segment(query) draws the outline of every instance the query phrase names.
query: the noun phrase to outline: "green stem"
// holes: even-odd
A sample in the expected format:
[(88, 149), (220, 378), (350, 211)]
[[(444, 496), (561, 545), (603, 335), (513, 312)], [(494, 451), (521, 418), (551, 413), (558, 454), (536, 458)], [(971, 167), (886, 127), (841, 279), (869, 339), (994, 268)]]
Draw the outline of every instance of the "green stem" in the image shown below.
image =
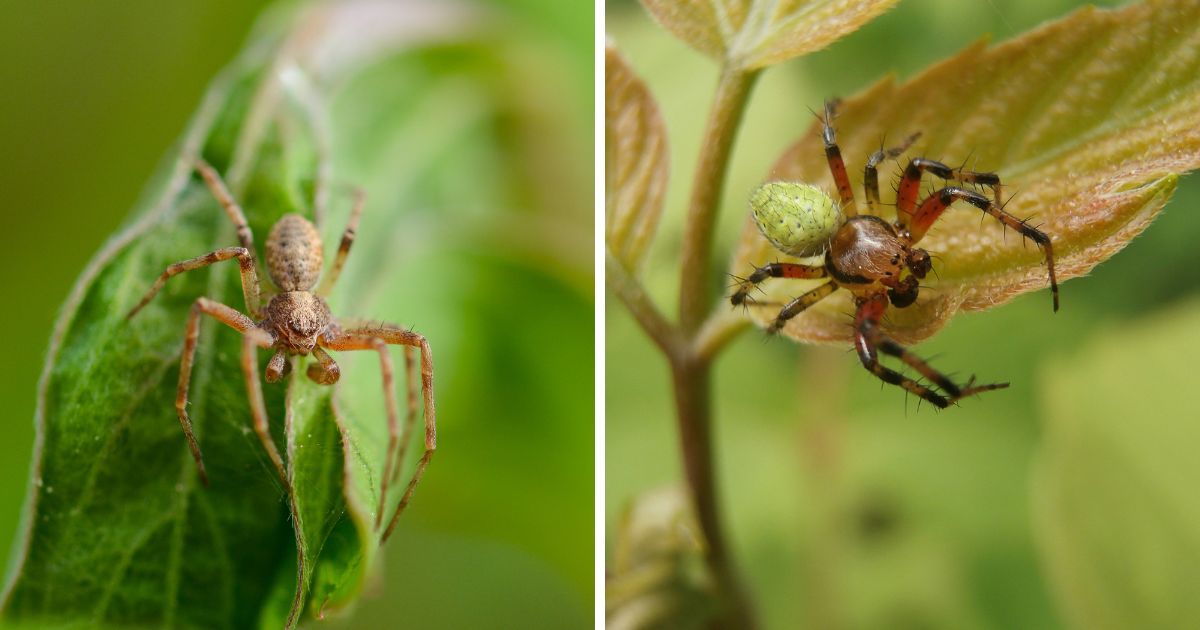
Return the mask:
[(693, 345), (696, 355), (705, 360), (712, 360), (731, 341), (739, 334), (750, 326), (750, 321), (734, 308), (718, 308), (718, 310), (708, 318), (697, 333)]
[(692, 355), (671, 363), (677, 411), (680, 445), (683, 456), (685, 471), (698, 521), (706, 542), (706, 559), (718, 596), (723, 599), (723, 609), (715, 627), (735, 629), (752, 629), (756, 627), (753, 611), (748, 597), (739, 580), (721, 522), (712, 444), (711, 417), (711, 362)]
[(710, 112), (694, 177), (682, 246), (682, 263), (680, 289), (680, 324), (683, 331), (689, 338), (698, 330), (711, 306), (713, 282), (709, 274), (711, 270), (713, 231), (725, 181), (733, 142), (740, 124), (750, 92), (759, 74), (758, 70), (748, 71), (727, 67), (722, 70), (714, 103)]
[(643, 287), (606, 248), (606, 263), (605, 280), (608, 287), (618, 296), (646, 333), (673, 363), (685, 346), (678, 330), (668, 321), (646, 293)]
[(703, 138), (683, 237), (680, 294), (680, 326), (669, 323), (645, 293), (643, 288), (611, 254), (606, 253), (606, 281), (671, 363), (680, 443), (686, 476), (698, 520), (706, 543), (706, 558), (717, 595), (723, 600), (723, 610), (715, 626), (722, 628), (753, 629), (756, 625), (749, 599), (740, 584), (730, 550), (721, 525), (712, 440), (711, 379), (712, 359), (728, 340), (743, 328), (745, 324), (714, 316), (705, 326), (712, 304), (711, 264), (713, 232), (734, 140), (759, 70), (747, 71), (728, 66), (723, 69)]
[(702, 141), (702, 148), (695, 174), (683, 239), (680, 291), (680, 331), (687, 342), (686, 351), (672, 356), (671, 361), (681, 448), (686, 476), (699, 522), (707, 543), (707, 560), (717, 591), (726, 600), (719, 626), (731, 628), (755, 628), (755, 621), (749, 600), (739, 581), (721, 523), (712, 444), (711, 377), (711, 353), (698, 352), (703, 323), (712, 305), (712, 283), (709, 275), (712, 258), (713, 232), (735, 137), (758, 71), (745, 71), (727, 66), (723, 69)]

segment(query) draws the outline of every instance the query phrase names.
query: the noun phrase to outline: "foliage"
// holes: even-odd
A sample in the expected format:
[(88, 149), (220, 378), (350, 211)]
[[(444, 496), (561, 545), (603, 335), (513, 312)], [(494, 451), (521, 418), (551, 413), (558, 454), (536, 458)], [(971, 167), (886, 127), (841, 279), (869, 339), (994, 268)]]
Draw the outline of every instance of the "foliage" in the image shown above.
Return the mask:
[[(837, 122), (842, 149), (853, 172), (885, 136), (898, 138), (918, 130), (926, 134), (912, 152), (1001, 173), (1014, 215), (1045, 222), (1068, 275), (1084, 274), (1144, 230), (1175, 190), (1179, 176), (1200, 161), (1194, 61), (1185, 44), (1195, 23), (1194, 8), (1183, 2), (1146, 2), (1118, 11), (1086, 10), (993, 48), (979, 44), (903, 83), (888, 78), (848, 100)], [(797, 380), (782, 364), (780, 350), (754, 352), (773, 361), (746, 364), (740, 355), (724, 376), (735, 381), (725, 386), (711, 376), (711, 362), (747, 321), (714, 294), (712, 243), (733, 141), (758, 73), (743, 55), (731, 54), (712, 33), (740, 24), (694, 6), (741, 16), (751, 3), (645, 3), (654, 17), (687, 42), (721, 61), (720, 80), (704, 133), (681, 238), (669, 211), (663, 217), (662, 251), (681, 241), (678, 325), (660, 313), (655, 299), (663, 277), (608, 263), (608, 284), (670, 364), (685, 475), (710, 549), (708, 556), (725, 625), (749, 626), (754, 619), (738, 586), (728, 548), (751, 549), (752, 590), (783, 596), (778, 567), (767, 569), (762, 561), (772, 543), (744, 531), (730, 545), (717, 518), (704, 519), (705, 509), (716, 511), (714, 456), (735, 468), (721, 476), (738, 480), (728, 498), (736, 525), (761, 534), (795, 523), (768, 506), (800, 482), (790, 465), (764, 486), (746, 470), (748, 456), (761, 467), (787, 457), (788, 448), (771, 445), (782, 427), (756, 419), (755, 411), (775, 416), (792, 396), (770, 395), (771, 387), (793, 387)], [(787, 546), (804, 550), (801, 584), (808, 589), (799, 606), (813, 627), (859, 626), (927, 620), (936, 626), (967, 627), (983, 624), (968, 601), (980, 594), (953, 590), (952, 564), (934, 562), (930, 541), (909, 548), (910, 563), (896, 556), (888, 565), (927, 572), (896, 583), (893, 591), (856, 591), (849, 584), (871, 583), (848, 550), (861, 544), (844, 520), (845, 502), (863, 503), (864, 522), (894, 523), (893, 495), (860, 497), (851, 490), (861, 484), (836, 482), (858, 463), (869, 467), (873, 431), (918, 449), (920, 432), (902, 438), (875, 425), (860, 431), (844, 424), (846, 384), (819, 364), (846, 359), (811, 352), (800, 383), (801, 417), (813, 419), (798, 430), (808, 460), (799, 476), (814, 478), (808, 504), (792, 508), (815, 520), (810, 538)], [(970, 211), (954, 210), (925, 242), (940, 259), (917, 307), (894, 312), (886, 324), (896, 336), (909, 341), (927, 338), (959, 310), (981, 310), (1047, 285), (1039, 251), (1004, 239), (998, 225), (980, 224)], [(663, 408), (662, 396), (640, 403), (610, 402), (609, 471), (632, 451), (647, 452), (662, 439), (621, 441), (622, 430), (662, 436), (649, 420)], [(829, 185), (818, 136), (810, 128), (779, 160), (766, 179), (791, 179)], [(785, 334), (806, 341), (845, 341), (847, 303), (835, 300), (794, 321)], [(779, 258), (749, 221), (743, 221), (743, 237), (729, 272), (743, 276), (751, 266)], [(739, 418), (724, 434), (729, 443), (713, 447), (710, 409), (714, 404)], [(766, 303), (803, 291), (794, 281), (770, 284)], [(1027, 618), (1008, 617), (1008, 627), (1040, 616), (1036, 580)], [(960, 433), (928, 420), (919, 426), (948, 440)], [(779, 602), (772, 599), (765, 608), (776, 622), (794, 623), (796, 615), (781, 615)], [(629, 363), (632, 352), (610, 350), (609, 362)], [(632, 379), (610, 373), (610, 390), (630, 385)], [(662, 465), (635, 485), (661, 483)], [(764, 324), (768, 307), (750, 311), (753, 321)], [(820, 93), (805, 99), (812, 107), (834, 94)], [(999, 537), (1021, 529), (1006, 518)], [(794, 93), (775, 91), (774, 97), (788, 99), (796, 113)], [(671, 108), (659, 106), (667, 125), (672, 126)], [(862, 60), (878, 60), (870, 44)], [(911, 617), (895, 611), (903, 606), (915, 607)], [(610, 151), (637, 144), (609, 143)], [(621, 71), (642, 61), (635, 54)], [(930, 460), (924, 480), (938, 467)], [(761, 510), (741, 510), (754, 500)], [(912, 485), (896, 479), (882, 485)]]
[[(901, 84), (886, 78), (843, 104), (836, 122), (843, 156), (865, 156), (878, 147), (880, 138), (919, 130), (923, 134), (913, 153), (1000, 173), (1007, 192), (1005, 210), (1052, 234), (1059, 282), (1087, 273), (1145, 229), (1174, 192), (1179, 174), (1200, 167), (1200, 75), (1185, 49), (1195, 31), (1175, 25), (1200, 25), (1200, 15), (1193, 4), (1134, 5), (1118, 12), (1086, 9), (997, 47), (974, 46)], [(1011, 234), (998, 221), (980, 221), (973, 213), (961, 210), (942, 217), (920, 245), (940, 257), (936, 277), (923, 282), (922, 299), (915, 308), (892, 311), (889, 324), (893, 336), (915, 342), (931, 335), (959, 310), (979, 310), (999, 305), (1023, 292), (1045, 288), (1047, 281), (1041, 251)], [(789, 322), (784, 334), (806, 341), (845, 341), (850, 338), (843, 315), (851, 307), (844, 291)], [(769, 177), (832, 185), (815, 126), (780, 157)], [(778, 256), (749, 221), (729, 272), (740, 274)], [(767, 303), (784, 301), (798, 286), (780, 283), (768, 288)], [(773, 319), (778, 308), (753, 308), (754, 321), (765, 326)], [(861, 168), (854, 168), (855, 189), (861, 191)], [(892, 180), (899, 176), (900, 163), (892, 163)]]
[(750, 70), (776, 64), (791, 58), (823, 48), (894, 5), (897, 0), (794, 0), (786, 2), (769, 2), (762, 0), (684, 0), (676, 2), (660, 0), (645, 0), (644, 4), (659, 23), (693, 47), (734, 67)]
[[(521, 60), (524, 52), (484, 26), (477, 13), (449, 3), (426, 6), (354, 2), (277, 11), (265, 18), (240, 59), (214, 84), (188, 132), (153, 184), (133, 223), (97, 256), (64, 308), (42, 385), (38, 460), (23, 555), (10, 578), (3, 614), (9, 621), (77, 627), (132, 624), (275, 628), (336, 612), (356, 600), (381, 561), (376, 513), (390, 514), (400, 493), (377, 505), (384, 430), (377, 357), (338, 356), (344, 374), (337, 393), (298, 377), (291, 387), (265, 386), (276, 443), (285, 448), (295, 493), (285, 494), (250, 429), (238, 337), (212, 321), (203, 325), (189, 408), (201, 439), (213, 487), (200, 488), (174, 416), (174, 393), (185, 312), (198, 294), (240, 307), (236, 268), (224, 265), (177, 277), (132, 323), (121, 317), (166, 264), (236, 242), (230, 223), (192, 172), (185, 156), (202, 154), (225, 174), (247, 213), (260, 246), (269, 228), (285, 211), (312, 215), (318, 178), (328, 195), (321, 227), (329, 250), (346, 222), (349, 183), (365, 188), (369, 199), (355, 248), (331, 302), (337, 315), (403, 318), (431, 338), (439, 365), (438, 399), (449, 402), (451, 420), (482, 411), (463, 400), (492, 404), (499, 388), (524, 412), (503, 430), (541, 451), (549, 440), (571, 456), (584, 431), (547, 432), (539, 423), (590, 414), (590, 398), (571, 382), (561, 382), (530, 366), (544, 357), (561, 365), (590, 364), (590, 344), (565, 343), (551, 352), (537, 354), (530, 327), (506, 323), (507, 339), (523, 342), (519, 349), (467, 346), (492, 337), (504, 320), (483, 323), (461, 312), (472, 306), (494, 313), (512, 310), (514, 296), (479, 286), (521, 286), (514, 299), (558, 310), (538, 330), (576, 338), (576, 328), (590, 329), (585, 251), (577, 249), (589, 202), (557, 191), (581, 178), (576, 159), (559, 160), (551, 169), (534, 165), (577, 139), (560, 131), (568, 104), (553, 99), (533, 110), (513, 88), (549, 68)], [(591, 577), (590, 562), (559, 550), (591, 538), (590, 500), (564, 505), (551, 534), (504, 516), (492, 529), (542, 531), (533, 555), (550, 561), (574, 583)], [(564, 474), (536, 494), (551, 501), (590, 484), (590, 463), (572, 467), (553, 455), (541, 461)], [(578, 593), (558, 593), (545, 610), (545, 618), (578, 621)], [(502, 355), (513, 374), (491, 388), (475, 383), (464, 397), (455, 391), (496, 371), (484, 364)], [(466, 438), (430, 469), (452, 472), (474, 440)], [(491, 464), (499, 485), (526, 477)], [(428, 482), (417, 491), (416, 503), (437, 504)], [(534, 246), (534, 234), (559, 240), (559, 251)], [(476, 483), (487, 510), (490, 482)], [(562, 576), (547, 575), (539, 583), (561, 587)], [(528, 141), (549, 129), (556, 141)], [(519, 215), (523, 229), (500, 232)], [(482, 420), (513, 420), (497, 410)]]

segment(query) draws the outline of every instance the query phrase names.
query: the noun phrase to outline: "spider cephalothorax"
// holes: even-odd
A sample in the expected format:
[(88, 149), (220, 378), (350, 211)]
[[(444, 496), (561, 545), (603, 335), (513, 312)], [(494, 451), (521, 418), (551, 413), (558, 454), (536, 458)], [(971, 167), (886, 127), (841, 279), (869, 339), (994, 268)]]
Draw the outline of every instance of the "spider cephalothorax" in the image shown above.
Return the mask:
[[(1007, 383), (975, 385), (973, 378), (961, 387), (881, 332), (880, 322), (888, 306), (903, 308), (912, 305), (919, 296), (919, 282), (933, 269), (929, 252), (915, 246), (941, 214), (955, 201), (965, 201), (1035, 242), (1044, 251), (1055, 310), (1059, 307), (1051, 241), (1047, 235), (1003, 210), (998, 174), (969, 171), (924, 158), (910, 159), (897, 189), (895, 222), (891, 222), (872, 214), (859, 215), (832, 124), (837, 101), (826, 103), (823, 131), (826, 155), (840, 198), (840, 205), (818, 187), (798, 182), (769, 182), (756, 190), (750, 201), (755, 221), (763, 235), (783, 254), (800, 257), (824, 256), (823, 265), (773, 262), (761, 266), (740, 282), (730, 301), (736, 306), (750, 302), (750, 290), (769, 277), (814, 279), (829, 277), (827, 282), (793, 299), (783, 306), (768, 330), (775, 334), (792, 318), (841, 287), (854, 295), (856, 310), (854, 326), (856, 352), (865, 367), (885, 382), (896, 384), (943, 409), (961, 398), (984, 391), (1007, 387)], [(880, 203), (877, 166), (883, 159), (898, 157), (920, 134), (914, 134), (898, 147), (878, 151), (869, 157), (863, 178), (868, 209)], [(917, 204), (922, 177), (926, 171), (944, 180), (984, 186), (993, 190), (993, 198), (958, 186), (944, 186)], [(938, 388), (939, 392), (879, 363), (878, 352), (897, 357)]]

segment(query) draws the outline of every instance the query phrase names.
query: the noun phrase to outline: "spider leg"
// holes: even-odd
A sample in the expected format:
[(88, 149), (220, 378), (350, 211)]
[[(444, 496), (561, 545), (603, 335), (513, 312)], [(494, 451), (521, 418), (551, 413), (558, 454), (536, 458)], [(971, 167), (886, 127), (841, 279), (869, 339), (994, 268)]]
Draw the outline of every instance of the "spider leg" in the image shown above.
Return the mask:
[(773, 262), (757, 268), (745, 279), (739, 279), (735, 293), (730, 298), (732, 305), (737, 306), (746, 302), (749, 294), (756, 286), (770, 277), (781, 278), (808, 279), (826, 277), (828, 271), (822, 266), (813, 266), (794, 263)]
[(994, 173), (969, 171), (962, 168), (954, 168), (933, 160), (919, 157), (911, 160), (902, 175), (897, 194), (897, 220), (901, 227), (907, 227), (916, 207), (916, 203), (920, 193), (920, 185), (923, 174), (926, 171), (944, 180), (951, 181), (968, 182), (992, 188), (996, 206), (1001, 206), (1001, 184), (999, 176)]
[(821, 118), (822, 126), (822, 137), (824, 144), (827, 161), (840, 197), (842, 212), (848, 217), (857, 215), (856, 205), (851, 185), (840, 149), (836, 142), (836, 131), (832, 124), (839, 101), (835, 99), (825, 102), (825, 115)]
[(242, 286), (247, 309), (255, 316), (259, 316), (260, 287), (251, 252), (244, 247), (229, 247), (216, 250), (202, 256), (186, 260), (169, 265), (143, 297), (126, 315), (126, 320), (134, 317), (162, 288), (169, 278), (185, 272), (205, 267), (221, 261), (237, 258), (239, 262)]
[(206, 314), (246, 335), (255, 330), (260, 330), (249, 317), (228, 306), (201, 296), (194, 303), (190, 311), (185, 330), (184, 346), (182, 352), (177, 390), (176, 405), (179, 420), (195, 462), (200, 479), (206, 487), (209, 483), (200, 448), (194, 432), (193, 426), (187, 412), (187, 406), (190, 380), (198, 338), (201, 315)]
[(836, 282), (830, 281), (815, 288), (789, 301), (778, 314), (775, 320), (768, 329), (768, 334), (774, 334), (783, 328), (786, 322), (838, 289)]
[(1036, 228), (1010, 214), (981, 194), (955, 187), (946, 187), (933, 193), (922, 203), (913, 216), (909, 230), (913, 244), (919, 241), (953, 201), (961, 199), (980, 209), (985, 213), (994, 217), (1007, 227), (1016, 230), (1036, 243), (1043, 251), (1046, 261), (1052, 295), (1054, 312), (1059, 309), (1059, 295), (1054, 266), (1054, 259), (1052, 243), (1048, 235)]
[(404, 346), (407, 411), (403, 428), (400, 436), (399, 445), (396, 456), (393, 461), (393, 468), (390, 473), (391, 481), (396, 481), (399, 476), (401, 464), (405, 458), (417, 417), (417, 403), (420, 386), (417, 380), (416, 360), (413, 346)]
[[(882, 293), (859, 301), (855, 317), (855, 349), (864, 367), (886, 383), (896, 385), (940, 408), (945, 408), (960, 399), (983, 392), (1008, 387), (1008, 383), (975, 385), (973, 376), (965, 386), (958, 386), (946, 376), (932, 367), (922, 359), (885, 335), (878, 327), (888, 304), (886, 297)], [(898, 358), (943, 390), (943, 395), (894, 370), (882, 365), (878, 357), (879, 352)]]
[(274, 467), (286, 491), (291, 494), (291, 487), (282, 458), (270, 434), (268, 416), (258, 375), (257, 346), (268, 347), (275, 341), (270, 334), (260, 328), (252, 331), (243, 331), (242, 367), (253, 418), (254, 429)]
[(887, 149), (882, 148), (869, 156), (864, 171), (864, 194), (869, 209), (873, 212), (875, 205), (880, 203), (878, 176), (877, 166), (885, 159), (894, 159), (905, 151), (921, 136), (921, 132), (915, 132), (905, 139), (900, 145)]
[[(194, 167), (206, 184), (215, 198), (220, 204), (231, 221), (235, 225), (240, 244), (250, 253), (252, 261), (256, 252), (253, 236), (243, 211), (236, 201), (218, 171), (201, 158), (195, 158)], [(255, 317), (260, 316), (256, 306), (253, 310)]]
[(321, 296), (327, 295), (332, 289), (341, 272), (355, 237), (365, 199), (365, 195), (362, 190), (356, 189), (354, 193), (354, 200), (347, 226), (344, 231), (341, 242), (333, 263), (315, 293)]
[[(398, 468), (396, 445), (400, 439), (397, 407), (393, 387), (392, 362), (386, 350), (386, 344), (407, 346), (420, 349), (421, 374), (425, 429), (425, 449), (392, 516), (381, 537), (381, 542), (385, 542), (392, 532), (401, 514), (409, 502), (436, 448), (436, 414), (433, 395), (433, 370), (431, 349), (425, 337), (411, 331), (392, 326), (374, 326), (348, 329), (320, 338), (321, 345), (330, 350), (375, 350), (379, 353), (385, 389), (385, 402), (387, 406), (389, 437), (389, 456), (384, 468), (384, 485), (392, 467)], [(381, 493), (380, 511), (377, 517), (377, 529), (382, 523), (381, 518), (386, 496)]]

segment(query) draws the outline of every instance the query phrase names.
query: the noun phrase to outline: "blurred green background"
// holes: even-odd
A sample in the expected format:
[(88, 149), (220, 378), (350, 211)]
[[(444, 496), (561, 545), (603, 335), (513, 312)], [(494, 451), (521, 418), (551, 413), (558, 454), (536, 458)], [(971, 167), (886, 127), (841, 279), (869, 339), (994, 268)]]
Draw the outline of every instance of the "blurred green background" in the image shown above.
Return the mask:
[[(497, 67), (522, 67), (484, 89), (513, 88), (488, 128), (489, 142), (519, 149), (520, 170), (532, 174), (499, 208), (527, 202), (529, 213), (505, 218), (475, 206), (444, 230), (428, 212), (413, 214), (392, 280), (410, 288), (414, 308), (404, 313), (361, 313), (342, 294), (335, 295), (335, 311), (405, 322), (429, 333), (438, 360), (440, 449), (412, 505), (387, 547), (384, 572), (369, 588), (354, 615), (327, 625), (346, 628), (581, 627), (591, 625), (593, 597), (593, 294), (592, 265), (593, 99), (593, 7), (545, 0), (498, 0), (484, 4)], [(8, 566), (27, 483), (37, 382), (56, 312), (86, 262), (126, 219), (143, 186), (195, 111), (209, 81), (241, 48), (256, 16), (268, 3), (239, 1), (22, 3), (0, 1), (0, 77), (6, 93), (0, 101), (0, 134), (6, 145), (0, 160), (0, 187), (5, 193), (0, 253), (0, 286), (5, 286), (0, 327), (10, 333), (0, 374), (0, 566)], [(470, 140), (449, 154), (484, 165), (496, 156), (469, 150)], [(428, 74), (462, 69), (434, 54), (428, 58)], [(429, 266), (453, 260), (453, 277), (438, 277)], [(548, 139), (530, 136), (528, 120), (539, 120)], [(364, 224), (358, 246), (369, 246), (372, 228)], [(471, 220), (484, 232), (455, 232)], [(352, 254), (346, 273), (375, 273), (380, 270), (356, 270)], [(330, 226), (327, 242), (341, 226)]]
[[(742, 572), (767, 628), (922, 628), (1199, 627), (1200, 618), (1188, 590), (1199, 583), (1200, 502), (1195, 497), (1195, 447), (1200, 444), (1200, 398), (1193, 365), (1200, 322), (1200, 246), (1200, 179), (1184, 177), (1176, 196), (1146, 232), (1088, 276), (1063, 285), (1061, 312), (1052, 315), (1045, 290), (1030, 294), (989, 312), (963, 315), (916, 350), (950, 373), (1010, 381), (1013, 385), (940, 414), (871, 377), (848, 349), (800, 346), (750, 330), (729, 347), (715, 367), (715, 437), (723, 511)], [(984, 36), (1000, 42), (1083, 5), (1072, 0), (903, 0), (897, 7), (824, 51), (769, 69), (756, 86), (735, 151), (718, 227), (714, 282), (723, 277), (744, 221), (745, 193), (759, 183), (783, 150), (808, 129), (823, 98), (854, 94), (891, 71), (904, 79)], [(663, 216), (644, 280), (666, 314), (675, 312), (683, 208), (717, 74), (716, 65), (656, 26), (636, 2), (609, 1), (606, 30), (658, 100), (668, 131), (672, 175)], [(682, 479), (667, 365), (611, 293), (606, 312), (606, 523), (610, 561), (618, 517), (633, 497)]]

